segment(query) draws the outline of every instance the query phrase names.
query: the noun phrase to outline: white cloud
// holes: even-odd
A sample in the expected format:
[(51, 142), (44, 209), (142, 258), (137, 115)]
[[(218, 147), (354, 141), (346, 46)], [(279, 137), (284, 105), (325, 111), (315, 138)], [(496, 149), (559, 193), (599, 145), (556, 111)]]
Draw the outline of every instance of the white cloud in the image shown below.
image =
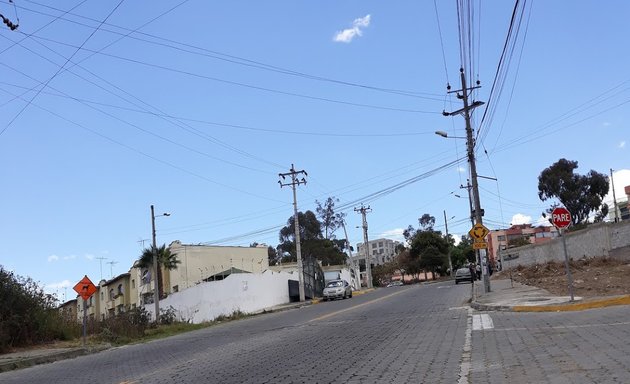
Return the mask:
[(626, 143), (625, 141), (621, 141), (618, 146), (618, 148), (622, 149), (625, 148)]
[(532, 220), (531, 216), (524, 215), (519, 213), (514, 215), (511, 220), (511, 224), (513, 225), (526, 224), (531, 224)]
[(92, 260), (96, 257), (92, 254), (85, 254), (84, 257), (89, 260)]
[(459, 173), (463, 173), (467, 172), (467, 169), (463, 167), (458, 167), (457, 169)]
[(537, 226), (542, 226), (549, 227), (553, 225), (549, 222), (549, 219), (544, 217), (541, 215), (536, 221), (534, 225)]
[(337, 32), (333, 38), (333, 41), (337, 42), (350, 43), (354, 38), (358, 36), (362, 36), (362, 29), (366, 28), (370, 25), (371, 17), (369, 14), (364, 17), (355, 19), (352, 24), (352, 27), (345, 29), (341, 31)]
[(611, 123), (609, 122), (603, 122), (602, 125), (606, 127), (611, 125)]
[(403, 234), (404, 229), (402, 228), (397, 228), (385, 231), (379, 235), (379, 238), (386, 238), (401, 242), (405, 241)]
[(76, 259), (76, 255), (70, 255), (69, 256), (65, 256), (64, 255), (63, 260), (69, 260)]
[(47, 258), (48, 262), (54, 262), (59, 260), (59, 257), (58, 256), (53, 254), (54, 255), (51, 255)]

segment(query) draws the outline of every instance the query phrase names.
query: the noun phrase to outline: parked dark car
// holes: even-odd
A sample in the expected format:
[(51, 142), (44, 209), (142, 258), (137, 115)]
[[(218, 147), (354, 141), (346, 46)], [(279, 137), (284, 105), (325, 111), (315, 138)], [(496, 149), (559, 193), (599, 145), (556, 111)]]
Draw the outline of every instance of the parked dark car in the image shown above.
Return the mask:
[(325, 301), (329, 299), (341, 298), (343, 299), (352, 297), (352, 289), (350, 285), (347, 281), (343, 280), (334, 280), (327, 283), (323, 291), (323, 300)]
[(457, 284), (461, 281), (473, 282), (472, 281), (471, 273), (469, 269), (470, 268), (464, 267), (466, 268), (461, 268), (457, 269), (455, 276), (455, 283)]

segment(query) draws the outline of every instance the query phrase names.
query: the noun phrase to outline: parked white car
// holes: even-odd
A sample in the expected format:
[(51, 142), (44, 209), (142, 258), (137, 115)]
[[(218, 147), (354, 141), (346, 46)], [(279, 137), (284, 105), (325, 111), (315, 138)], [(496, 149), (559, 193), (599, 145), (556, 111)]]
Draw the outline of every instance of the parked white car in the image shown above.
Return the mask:
[(334, 280), (327, 283), (323, 291), (323, 300), (325, 301), (329, 299), (341, 298), (343, 299), (352, 297), (352, 289), (350, 285), (347, 281), (343, 280)]

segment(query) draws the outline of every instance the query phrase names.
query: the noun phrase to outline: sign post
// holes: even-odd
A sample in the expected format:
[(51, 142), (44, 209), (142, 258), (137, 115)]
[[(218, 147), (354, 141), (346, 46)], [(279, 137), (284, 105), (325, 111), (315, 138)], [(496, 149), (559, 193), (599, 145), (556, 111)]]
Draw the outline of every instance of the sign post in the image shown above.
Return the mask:
[(571, 272), (569, 264), (569, 260), (567, 251), (566, 240), (564, 233), (564, 229), (568, 227), (571, 223), (571, 214), (566, 208), (562, 207), (556, 207), (552, 212), (552, 222), (554, 226), (558, 229), (561, 237), (562, 237), (563, 247), (565, 259), (565, 267), (567, 275), (568, 281), (568, 285), (570, 296), (570, 301), (573, 302), (574, 300), (573, 281)]
[(85, 275), (83, 279), (76, 284), (73, 288), (77, 294), (83, 298), (83, 347), (86, 348), (86, 334), (87, 312), (87, 301), (97, 290), (96, 286), (92, 282), (89, 278)]

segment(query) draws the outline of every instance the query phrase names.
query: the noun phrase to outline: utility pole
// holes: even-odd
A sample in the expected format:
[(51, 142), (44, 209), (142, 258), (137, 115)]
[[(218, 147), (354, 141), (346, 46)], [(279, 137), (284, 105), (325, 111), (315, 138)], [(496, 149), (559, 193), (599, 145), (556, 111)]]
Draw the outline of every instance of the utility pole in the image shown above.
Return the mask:
[[(158, 264), (158, 259), (156, 238), (155, 219), (154, 207), (152, 204), (150, 207), (151, 214), (152, 232), (152, 243), (153, 263), (154, 285), (154, 292), (155, 314), (155, 321), (157, 325), (159, 318), (159, 294), (158, 287), (159, 289), (158, 272), (159, 267)], [(158, 216), (170, 216), (170, 213), (164, 213)]]
[[(484, 102), (478, 101), (474, 101), (470, 105), (468, 99), (469, 91), (479, 88), (479, 85), (467, 89), (465, 73), (463, 68), (460, 68), (461, 90), (448, 92), (457, 92), (457, 97), (462, 99), (464, 106), (462, 109), (448, 113), (443, 111), (443, 115), (450, 116), (460, 114), (464, 116), (466, 127), (467, 153), (470, 170), (472, 194), (474, 207), (474, 215), (476, 223), (483, 224), (481, 207), (479, 193), (474, 149), (475, 145), (474, 141), (470, 115), (471, 110), (484, 104)], [(481, 267), (484, 286), (484, 290), (486, 293), (490, 292), (490, 282), (488, 278), (487, 263), (486, 257), (487, 249), (479, 249), (478, 254)]]
[(448, 259), (450, 272), (450, 276), (453, 277), (453, 267), (451, 257), (451, 247), (448, 230), (447, 217), (445, 209), (443, 212), (444, 213), (445, 227), (446, 238), (448, 243)]
[(371, 257), (368, 246), (368, 226), (366, 217), (366, 213), (368, 213), (372, 211), (369, 205), (366, 207), (362, 204), (360, 208), (354, 208), (354, 212), (360, 212), (362, 215), (362, 223), (364, 242), (364, 249), (366, 264), (367, 288), (372, 288), (373, 284), (372, 284), (371, 261)]
[(344, 231), (346, 243), (346, 246), (348, 250), (351, 263), (351, 267), (354, 271), (355, 275), (355, 284), (359, 290), (361, 289), (360, 278), (360, 269), (358, 264), (358, 260), (354, 259), (352, 253), (351, 245), (349, 241), (347, 232), (345, 224), (345, 220), (342, 220), (341, 223)]
[(285, 186), (291, 186), (293, 193), (294, 217), (294, 224), (297, 260), (299, 283), (299, 293), (300, 301), (305, 301), (305, 293), (303, 271), (303, 265), (301, 253), (301, 244), (299, 226), (297, 202), (296, 186), (302, 184), (306, 184), (306, 180), (303, 176), (300, 180), (297, 175), (302, 174), (308, 176), (304, 170), (296, 171), (293, 164), (292, 165), (289, 173), (279, 173), (279, 177), (284, 181), (288, 175), (291, 179), (290, 182), (284, 183), (280, 180), (277, 182), (280, 184), (281, 188)]
[(613, 173), (613, 169), (611, 167), (610, 171), (611, 183), (613, 195), (613, 207), (615, 215), (615, 222), (619, 222), (618, 211), (617, 207), (615, 190), (614, 185)]
[(472, 201), (471, 194), (470, 190), (471, 190), (470, 180), (468, 178), (466, 186), (460, 185), (460, 188), (465, 189), (463, 188), (467, 189), (469, 205), (470, 210), (470, 214), (471, 226), (474, 226), (474, 215)]

